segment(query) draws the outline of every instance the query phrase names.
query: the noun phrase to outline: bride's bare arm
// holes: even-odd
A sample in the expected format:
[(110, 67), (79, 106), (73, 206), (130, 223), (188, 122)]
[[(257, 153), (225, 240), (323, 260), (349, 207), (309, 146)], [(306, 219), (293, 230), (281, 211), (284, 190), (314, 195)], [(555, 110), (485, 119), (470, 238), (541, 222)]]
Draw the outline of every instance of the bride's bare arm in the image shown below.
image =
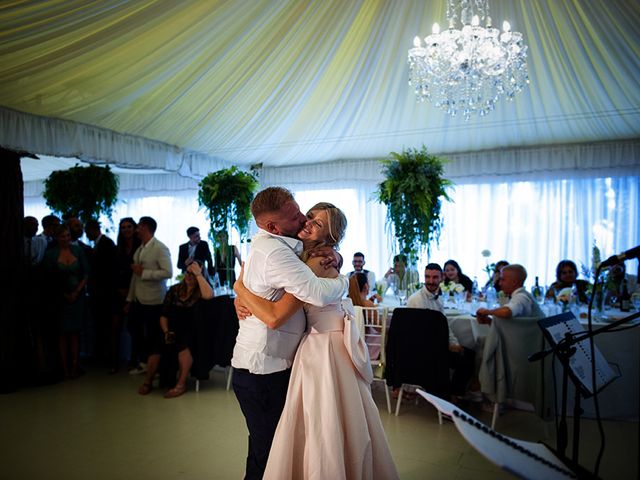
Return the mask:
[(234, 285), (234, 289), (242, 304), (246, 305), (253, 314), (270, 328), (275, 329), (281, 326), (298, 310), (302, 307), (303, 303), (291, 294), (285, 293), (282, 298), (275, 302), (267, 300), (254, 294), (245, 287), (243, 281), (243, 267), (239, 276)]

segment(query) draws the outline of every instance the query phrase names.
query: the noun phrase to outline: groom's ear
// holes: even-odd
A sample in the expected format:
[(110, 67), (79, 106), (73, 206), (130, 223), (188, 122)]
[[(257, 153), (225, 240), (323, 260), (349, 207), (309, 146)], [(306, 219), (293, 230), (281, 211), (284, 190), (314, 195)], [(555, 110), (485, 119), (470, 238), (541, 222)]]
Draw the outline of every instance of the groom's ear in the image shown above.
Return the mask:
[(264, 225), (264, 230), (272, 234), (279, 235), (281, 235), (281, 233), (275, 222), (269, 221), (267, 221)]

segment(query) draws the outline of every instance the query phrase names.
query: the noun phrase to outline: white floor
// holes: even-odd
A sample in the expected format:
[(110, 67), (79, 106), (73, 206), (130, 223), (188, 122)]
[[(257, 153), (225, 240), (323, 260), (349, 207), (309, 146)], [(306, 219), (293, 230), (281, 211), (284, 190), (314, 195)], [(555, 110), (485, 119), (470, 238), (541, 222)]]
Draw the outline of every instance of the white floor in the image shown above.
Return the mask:
[[(157, 389), (144, 398), (136, 393), (141, 377), (132, 377), (124, 373), (111, 376), (101, 369), (92, 369), (79, 379), (51, 386), (25, 389), (0, 397), (0, 422), (2, 438), (0, 448), (0, 478), (13, 479), (242, 479), (246, 449), (246, 427), (233, 392), (225, 390), (223, 372), (213, 370), (211, 381), (203, 382), (199, 394), (192, 390), (177, 399), (165, 400)], [(438, 425), (435, 411), (425, 402), (403, 406), (399, 418), (387, 414), (382, 390), (373, 390), (388, 437), (402, 479), (497, 479), (510, 477), (479, 455), (459, 434), (453, 424)], [(637, 478), (638, 423), (606, 422), (607, 446), (600, 473), (603, 479)], [(554, 445), (553, 426), (542, 422), (532, 413), (509, 411), (498, 420), (497, 430), (507, 435), (532, 441), (541, 440)], [(580, 463), (592, 470), (598, 445), (594, 422), (584, 420)], [(487, 424), (490, 420), (490, 414), (471, 407), (469, 412)]]

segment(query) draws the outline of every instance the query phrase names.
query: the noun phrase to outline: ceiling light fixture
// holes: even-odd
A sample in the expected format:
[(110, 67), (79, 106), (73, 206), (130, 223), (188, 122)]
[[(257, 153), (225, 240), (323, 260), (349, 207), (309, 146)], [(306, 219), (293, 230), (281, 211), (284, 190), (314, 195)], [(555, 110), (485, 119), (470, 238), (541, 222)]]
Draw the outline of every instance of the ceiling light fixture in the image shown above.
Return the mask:
[[(461, 113), (467, 121), (472, 114), (485, 115), (493, 110), (497, 101), (504, 95), (509, 101), (529, 83), (526, 60), (527, 47), (520, 32), (512, 32), (508, 21), (503, 21), (503, 33), (493, 27), (489, 11), (488, 0), (447, 0), (447, 19), (450, 27), (441, 33), (438, 23), (433, 24), (432, 34), (424, 38), (424, 44), (417, 35), (414, 40), (414, 47), (408, 50), (409, 82), (420, 101), (428, 100), (452, 116)], [(459, 31), (456, 27), (457, 18), (463, 26)], [(484, 27), (480, 25), (481, 18), (486, 23)]]

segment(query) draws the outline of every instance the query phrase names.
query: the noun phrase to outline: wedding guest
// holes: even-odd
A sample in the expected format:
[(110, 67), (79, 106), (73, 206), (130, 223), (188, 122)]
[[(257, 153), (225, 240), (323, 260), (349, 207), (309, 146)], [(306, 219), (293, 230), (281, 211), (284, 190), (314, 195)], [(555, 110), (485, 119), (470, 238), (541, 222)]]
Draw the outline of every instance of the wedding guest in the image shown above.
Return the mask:
[(54, 310), (59, 329), (59, 350), (61, 362), (65, 378), (70, 379), (75, 378), (80, 375), (79, 360), (79, 342), (80, 332), (86, 319), (87, 311), (85, 289), (87, 282), (89, 270), (88, 262), (84, 253), (80, 247), (71, 243), (71, 235), (67, 225), (61, 225), (55, 228), (56, 246), (46, 252), (43, 264), (47, 277), (47, 282), (53, 293)]
[(449, 285), (450, 283), (454, 283), (462, 285), (467, 293), (467, 297), (470, 298), (473, 288), (473, 283), (471, 279), (467, 276), (463, 274), (461, 269), (458, 263), (454, 260), (451, 259), (444, 263), (444, 281), (445, 285)]
[(509, 319), (515, 317), (543, 317), (544, 315), (537, 302), (533, 297), (523, 286), (527, 276), (526, 268), (518, 264), (511, 264), (503, 268), (500, 273), (500, 285), (505, 295), (510, 296), (509, 302), (505, 305), (493, 309), (481, 308), (476, 311), (478, 323), (491, 324), (491, 316)]
[(196, 227), (192, 226), (187, 229), (186, 233), (189, 239), (188, 242), (179, 246), (179, 252), (177, 266), (184, 274), (188, 266), (197, 259), (202, 265), (206, 265), (206, 271), (211, 278), (214, 274), (214, 267), (211, 252), (208, 243), (201, 239), (200, 230)]
[(559, 262), (556, 268), (556, 281), (552, 283), (547, 292), (545, 297), (554, 299), (561, 290), (567, 288), (571, 288), (575, 285), (577, 290), (578, 298), (581, 303), (588, 303), (587, 291), (590, 286), (589, 281), (577, 279), (578, 273), (577, 266), (573, 261), (565, 259)]
[(133, 272), (124, 312), (129, 313), (132, 334), (132, 357), (139, 362), (137, 367), (128, 372), (133, 375), (144, 373), (148, 370), (144, 362), (148, 357), (154, 341), (160, 332), (158, 323), (162, 308), (163, 301), (167, 290), (166, 280), (172, 278), (172, 269), (170, 253), (167, 247), (155, 237), (157, 223), (152, 217), (142, 216), (139, 221), (136, 229), (136, 233), (141, 241), (141, 245), (134, 254), (134, 263), (130, 266)]
[(43, 237), (46, 241), (49, 248), (52, 244), (55, 240), (54, 235), (55, 228), (61, 224), (60, 218), (55, 215), (52, 214), (44, 216), (41, 220), (43, 230), (39, 237)]
[(44, 283), (43, 272), (41, 266), (48, 245), (45, 237), (41, 235), (36, 235), (38, 228), (38, 220), (31, 216), (26, 216), (23, 221), (24, 239), (25, 285), (24, 293), (26, 301), (24, 303), (25, 320), (33, 339), (32, 350), (38, 375), (45, 371), (47, 364), (47, 351), (54, 350), (45, 348), (52, 342), (46, 341), (56, 337), (47, 320), (46, 313), (44, 309)]
[(215, 251), (215, 269), (221, 284), (227, 283), (231, 289), (236, 280), (235, 269), (235, 260), (237, 259), (241, 265), (242, 261), (238, 248), (234, 245), (229, 245), (228, 233), (223, 231), (218, 234), (218, 246)]
[(25, 216), (23, 221), (24, 239), (24, 255), (26, 267), (33, 267), (39, 265), (43, 260), (46, 249), (48, 243), (45, 237), (36, 234), (39, 226), (38, 221), (34, 216)]
[[(475, 352), (462, 346), (450, 326), (449, 329), (449, 365), (454, 371), (451, 383), (451, 392), (455, 401), (464, 396), (468, 385), (474, 373), (474, 368)], [(443, 278), (443, 271), (439, 264), (433, 263), (429, 263), (425, 268), (425, 286), (410, 296), (407, 305), (408, 308), (414, 308), (434, 310), (444, 313), (444, 308), (441, 299), (440, 284)], [(394, 398), (398, 394), (394, 392)]]
[(163, 397), (168, 398), (175, 398), (186, 392), (186, 380), (193, 362), (191, 351), (194, 339), (194, 312), (197, 304), (202, 300), (208, 300), (215, 296), (209, 282), (203, 277), (203, 268), (200, 262), (197, 260), (190, 263), (182, 281), (170, 288), (165, 296), (159, 321), (164, 340), (156, 342), (147, 363), (148, 367), (144, 381), (137, 391), (141, 395), (146, 395), (151, 392), (153, 379), (157, 371), (162, 354), (173, 351), (178, 352), (179, 374), (175, 386), (167, 391)]
[(94, 219), (87, 221), (85, 227), (87, 238), (94, 243), (93, 251), (90, 260), (90, 271), (88, 281), (89, 304), (94, 326), (95, 339), (94, 350), (94, 359), (101, 361), (109, 359), (112, 348), (110, 335), (112, 326), (112, 317), (115, 312), (116, 300), (117, 249), (115, 243), (107, 236), (102, 233), (100, 222)]
[(609, 275), (609, 279), (606, 285), (606, 299), (610, 299), (614, 297), (619, 297), (622, 293), (624, 284), (626, 279), (627, 289), (630, 294), (638, 291), (638, 283), (637, 276), (626, 273), (625, 261), (621, 261), (611, 266)]
[(375, 307), (376, 305), (372, 299), (375, 298), (379, 301), (381, 301), (380, 295), (375, 294), (370, 297), (369, 294), (370, 291), (366, 273), (360, 272), (350, 276), (349, 281), (348, 297), (351, 299), (354, 306), (369, 307)]
[[(111, 323), (110, 350), (110, 362), (111, 368), (108, 373), (113, 374), (117, 372), (119, 367), (120, 343), (120, 336), (123, 324), (126, 316), (124, 310), (133, 272), (131, 266), (134, 262), (134, 254), (141, 243), (135, 232), (138, 225), (132, 217), (125, 217), (120, 220), (117, 241), (116, 270), (116, 294), (114, 312)], [(137, 367), (137, 363), (130, 365), (132, 369)]]
[(502, 268), (510, 264), (505, 260), (501, 260), (496, 262), (494, 266), (492, 277), (488, 280), (484, 287), (485, 289), (490, 286), (493, 286), (497, 293), (500, 291), (499, 279), (499, 275)]
[(398, 254), (393, 257), (393, 267), (386, 272), (384, 278), (386, 285), (394, 285), (395, 288), (401, 290), (408, 290), (419, 283), (419, 276), (417, 271), (412, 268), (407, 268), (407, 257), (403, 254)]
[(356, 252), (353, 257), (352, 264), (355, 269), (347, 274), (348, 279), (356, 273), (364, 273), (367, 277), (367, 282), (370, 289), (375, 288), (376, 284), (376, 277), (374, 272), (367, 270), (363, 268), (365, 264), (365, 258), (364, 254), (360, 252)]
[(80, 246), (83, 250), (88, 259), (90, 259), (92, 252), (92, 248), (88, 245), (80, 240), (84, 234), (84, 228), (83, 224), (79, 218), (71, 216), (66, 218), (65, 223), (68, 227), (71, 235), (72, 244), (75, 245)]
[[(369, 299), (369, 285), (367, 281), (367, 277), (365, 273), (360, 272), (353, 275), (349, 279), (348, 297), (352, 300), (353, 305), (367, 308), (376, 307), (373, 298), (377, 298), (381, 302), (381, 297), (375, 294)], [(379, 337), (381, 332), (374, 327), (370, 326), (365, 329), (365, 339), (369, 352), (369, 358), (372, 360), (378, 360), (381, 349)], [(372, 311), (369, 318), (378, 322), (378, 311)]]

